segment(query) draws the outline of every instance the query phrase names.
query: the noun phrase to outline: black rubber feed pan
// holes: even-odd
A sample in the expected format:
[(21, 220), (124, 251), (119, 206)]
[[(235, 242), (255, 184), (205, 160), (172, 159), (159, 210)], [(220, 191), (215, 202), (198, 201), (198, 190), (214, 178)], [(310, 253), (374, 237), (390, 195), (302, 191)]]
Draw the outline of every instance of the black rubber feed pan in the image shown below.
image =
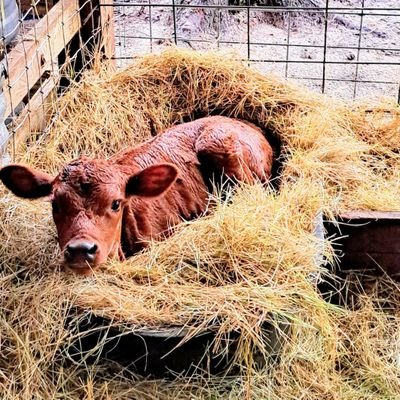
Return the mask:
[(343, 271), (358, 271), (362, 273), (367, 273), (379, 276), (380, 275), (386, 274), (396, 279), (400, 279), (400, 212), (356, 211), (352, 211), (338, 216), (338, 224), (325, 220), (324, 225), (327, 237), (334, 240), (334, 247), (340, 258), (339, 270)]
[(325, 299), (332, 303), (343, 305), (354, 305), (359, 294), (378, 278), (385, 275), (395, 280), (400, 281), (400, 212), (353, 211), (342, 214), (337, 217), (337, 223), (324, 219), (325, 236), (333, 242), (333, 246), (338, 256), (338, 264), (328, 266), (333, 274), (334, 278), (329, 278), (318, 284), (319, 290)]
[[(239, 332), (231, 332), (228, 336), (228, 352), (224, 356), (214, 353), (212, 346), (215, 336), (215, 332), (207, 331), (195, 336), (185, 342), (181, 343), (188, 330), (177, 327), (171, 327), (160, 329), (123, 330), (110, 326), (110, 322), (103, 318), (89, 315), (78, 323), (69, 322), (68, 329), (81, 333), (80, 338), (62, 352), (74, 361), (92, 363), (100, 359), (116, 362), (141, 375), (157, 377), (173, 377), (179, 374), (192, 374), (198, 372), (213, 374), (224, 373), (231, 366), (240, 337)], [(277, 359), (289, 330), (289, 324), (280, 324), (278, 329), (266, 321), (263, 330), (268, 344), (266, 351), (269, 356), (269, 360), (273, 361)], [(257, 364), (261, 367), (268, 361), (259, 354), (253, 354)]]

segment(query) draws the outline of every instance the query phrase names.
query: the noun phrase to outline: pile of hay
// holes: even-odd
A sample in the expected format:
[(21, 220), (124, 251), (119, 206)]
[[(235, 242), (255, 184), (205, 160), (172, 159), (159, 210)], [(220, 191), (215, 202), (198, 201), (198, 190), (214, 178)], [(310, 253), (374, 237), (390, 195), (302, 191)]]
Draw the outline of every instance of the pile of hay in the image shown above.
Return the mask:
[[(392, 399), (400, 397), (400, 290), (395, 283), (387, 279), (372, 282), (367, 293), (360, 294), (351, 308), (330, 305), (321, 298), (311, 277), (326, 274), (318, 262), (323, 254), (329, 261), (334, 258), (330, 245), (313, 235), (315, 216), (321, 212), (332, 216), (345, 209), (400, 210), (400, 109), (394, 104), (350, 106), (291, 86), (272, 77), (266, 77), (237, 62), (219, 55), (170, 50), (160, 55), (149, 55), (123, 71), (114, 72), (100, 65), (59, 100), (59, 116), (45, 137), (21, 150), (16, 159), (56, 173), (62, 164), (82, 154), (105, 157), (128, 145), (139, 142), (173, 124), (209, 114), (221, 114), (247, 119), (264, 128), (270, 137), (281, 140), (282, 167), (279, 192), (258, 187), (241, 187), (225, 201), (218, 201), (214, 214), (181, 226), (175, 235), (164, 242), (152, 244), (148, 250), (124, 262), (111, 262), (93, 277), (85, 278), (68, 275), (58, 270), (58, 251), (47, 203), (21, 201), (2, 190), (0, 204), (0, 297), (0, 394), (2, 399), (31, 398), (105, 399), (254, 398), (289, 399)], [(237, 373), (223, 377), (209, 377), (205, 373), (168, 382), (135, 377), (120, 366), (99, 361), (90, 365), (85, 362), (67, 363), (62, 348), (80, 335), (66, 328), (64, 321), (75, 307), (109, 319), (113, 325), (132, 328), (171, 326), (186, 326), (189, 336), (207, 329), (216, 331), (216, 350), (226, 352), (226, 334), (231, 331), (241, 332), (241, 338), (235, 360)], [(266, 339), (260, 327), (266, 319), (275, 322), (290, 321), (291, 331), (277, 364), (256, 368), (253, 361), (254, 348), (265, 358)]]

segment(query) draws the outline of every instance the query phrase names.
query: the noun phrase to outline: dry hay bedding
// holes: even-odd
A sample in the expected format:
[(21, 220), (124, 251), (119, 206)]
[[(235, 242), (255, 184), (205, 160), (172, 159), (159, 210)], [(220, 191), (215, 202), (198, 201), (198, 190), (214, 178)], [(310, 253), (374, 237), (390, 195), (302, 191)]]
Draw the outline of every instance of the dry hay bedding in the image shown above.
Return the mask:
[[(63, 273), (57, 268), (58, 253), (49, 205), (39, 202), (26, 202), (2, 191), (0, 242), (1, 271), (0, 358), (0, 392), (2, 398), (209, 398), (336, 399), (395, 398), (400, 396), (400, 369), (396, 356), (400, 350), (400, 297), (398, 285), (390, 280), (381, 280), (372, 285), (368, 294), (359, 295), (356, 308), (333, 307), (321, 299), (309, 277), (322, 271), (316, 261), (322, 250), (328, 259), (334, 258), (329, 243), (321, 243), (312, 233), (314, 216), (321, 211), (329, 215), (348, 209), (400, 210), (400, 157), (398, 152), (400, 108), (390, 103), (350, 106), (291, 86), (272, 77), (265, 77), (237, 62), (217, 54), (200, 54), (187, 51), (169, 50), (160, 55), (150, 55), (118, 73), (99, 65), (59, 100), (60, 116), (45, 137), (21, 150), (17, 159), (56, 172), (63, 163), (82, 154), (105, 157), (129, 144), (139, 142), (165, 127), (206, 113), (221, 113), (253, 121), (281, 139), (284, 160), (279, 193), (256, 186), (239, 188), (228, 201), (220, 201), (211, 215), (181, 226), (166, 242), (153, 243), (148, 250), (124, 262), (112, 261), (93, 277), (84, 279)], [(218, 377), (197, 376), (179, 378), (171, 382), (136, 378), (116, 365), (104, 364), (101, 360), (90, 366), (83, 362), (65, 365), (60, 348), (75, 339), (75, 333), (64, 326), (65, 317), (74, 306), (110, 319), (113, 325), (132, 328), (170, 326), (185, 326), (190, 336), (209, 328), (217, 333), (216, 347), (222, 352), (226, 350), (225, 333), (234, 330), (242, 333), (235, 361), (241, 371), (234, 376)], [(291, 321), (291, 331), (281, 355), (281, 362), (273, 367), (253, 368), (252, 357), (254, 347), (262, 352), (266, 344), (260, 326), (266, 319)]]

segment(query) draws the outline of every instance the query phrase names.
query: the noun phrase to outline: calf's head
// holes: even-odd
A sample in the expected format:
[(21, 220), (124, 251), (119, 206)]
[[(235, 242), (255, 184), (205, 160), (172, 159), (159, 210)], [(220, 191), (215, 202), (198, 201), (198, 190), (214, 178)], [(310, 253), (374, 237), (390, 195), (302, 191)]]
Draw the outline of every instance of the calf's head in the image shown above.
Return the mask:
[(52, 212), (58, 235), (58, 239), (64, 258), (64, 264), (71, 269), (81, 274), (88, 274), (93, 268), (106, 261), (107, 258), (116, 256), (119, 251), (123, 210), (132, 196), (157, 197), (166, 191), (176, 180), (178, 172), (175, 166), (168, 164), (157, 164), (144, 169), (123, 166), (104, 160), (92, 160), (84, 158), (72, 162), (65, 166), (60, 174), (54, 178), (46, 173), (38, 171), (23, 165), (9, 165), (0, 170), (0, 178), (6, 187), (19, 197), (30, 199), (47, 198), (52, 202)]

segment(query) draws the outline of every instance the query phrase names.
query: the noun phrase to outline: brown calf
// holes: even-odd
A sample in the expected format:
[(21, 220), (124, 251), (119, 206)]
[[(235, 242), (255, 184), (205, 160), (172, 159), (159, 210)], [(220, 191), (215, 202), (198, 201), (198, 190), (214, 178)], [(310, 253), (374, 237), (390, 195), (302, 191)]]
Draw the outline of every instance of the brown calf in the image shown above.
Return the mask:
[(265, 182), (270, 178), (272, 162), (272, 149), (259, 128), (248, 123), (224, 117), (207, 117), (195, 121), (172, 127), (154, 138), (138, 146), (121, 152), (108, 160), (81, 158), (66, 165), (58, 176), (54, 177), (21, 165), (9, 165), (0, 170), (0, 179), (16, 196), (32, 199), (48, 196), (52, 202), (54, 222), (57, 228), (59, 244), (64, 255), (65, 265), (81, 274), (88, 274), (91, 270), (111, 257), (125, 258), (142, 249), (150, 239), (160, 239), (169, 229), (183, 220), (192, 219), (205, 211), (208, 199), (209, 178), (212, 174), (248, 183)]

